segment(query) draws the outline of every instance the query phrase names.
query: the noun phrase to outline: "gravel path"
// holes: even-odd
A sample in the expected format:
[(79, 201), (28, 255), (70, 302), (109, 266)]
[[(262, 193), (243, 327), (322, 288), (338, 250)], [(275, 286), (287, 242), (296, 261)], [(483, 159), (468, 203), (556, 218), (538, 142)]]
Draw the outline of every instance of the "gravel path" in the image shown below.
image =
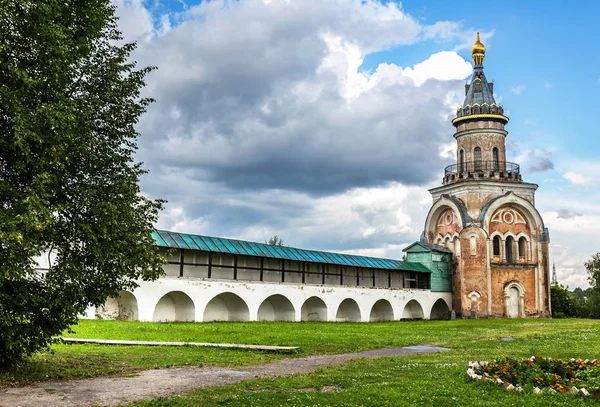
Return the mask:
[(268, 364), (244, 367), (239, 369), (184, 367), (148, 370), (140, 372), (138, 376), (113, 378), (101, 377), (66, 381), (60, 380), (46, 381), (30, 386), (0, 389), (0, 407), (33, 407), (94, 406), (99, 405), (110, 406), (142, 400), (147, 400), (163, 396), (170, 396), (202, 388), (230, 384), (257, 378), (290, 376), (299, 373), (310, 373), (322, 367), (340, 365), (351, 359), (360, 358), (373, 358), (389, 356), (403, 356), (438, 352), (450, 349), (426, 345), (399, 348), (383, 349), (355, 353), (315, 356), (282, 360)]

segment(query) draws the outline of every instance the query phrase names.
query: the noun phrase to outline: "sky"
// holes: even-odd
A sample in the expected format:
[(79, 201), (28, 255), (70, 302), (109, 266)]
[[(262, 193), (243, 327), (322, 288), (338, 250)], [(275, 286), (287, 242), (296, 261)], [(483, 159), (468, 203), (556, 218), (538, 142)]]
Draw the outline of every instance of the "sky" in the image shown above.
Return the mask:
[(508, 117), (507, 160), (519, 163), (524, 181), (539, 184), (535, 203), (551, 233), (550, 253), (560, 282), (572, 288), (588, 286), (584, 264), (600, 247), (595, 225), (600, 223), (600, 171), (596, 97), (600, 92), (600, 46), (597, 41), (600, 2), (516, 1), (477, 3), (464, 1), (292, 0), (113, 0), (125, 41), (137, 41), (138, 47), (132, 56), (140, 67), (152, 65), (159, 68), (147, 76), (143, 95), (157, 100), (139, 120), (139, 158), (150, 172), (141, 179), (144, 195), (169, 201), (156, 226), (161, 229), (262, 242), (276, 234), (289, 246), (401, 259), (403, 247), (419, 239), (432, 201), (428, 189), (441, 185), (444, 167), (455, 162), (452, 117), (464, 96), (464, 84), (473, 71), (470, 49), (478, 30), (487, 49), (484, 65), (487, 78), (495, 81), (495, 99), (502, 104)]

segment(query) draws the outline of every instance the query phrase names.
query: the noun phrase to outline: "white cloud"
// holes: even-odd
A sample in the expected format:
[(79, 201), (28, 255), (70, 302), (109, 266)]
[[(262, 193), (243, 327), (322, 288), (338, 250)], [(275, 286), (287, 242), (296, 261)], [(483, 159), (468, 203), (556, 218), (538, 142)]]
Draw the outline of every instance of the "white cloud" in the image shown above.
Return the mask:
[(569, 172), (564, 172), (563, 177), (575, 185), (588, 185), (592, 183), (593, 182), (593, 178), (585, 176), (585, 175), (578, 173), (569, 171)]
[(464, 80), (468, 75), (472, 73), (472, 67), (470, 63), (466, 61), (455, 52), (451, 51), (443, 51), (432, 55), (426, 60), (413, 66), (413, 68), (407, 68), (403, 70), (403, 74), (413, 79), (417, 85), (421, 85), (426, 81), (430, 79), (435, 79), (444, 81), (453, 80)]
[(510, 91), (511, 92), (517, 95), (519, 95), (526, 89), (525, 85), (518, 85), (516, 86), (511, 88)]
[(142, 43), (150, 41), (154, 34), (154, 29), (151, 14), (144, 6), (142, 0), (111, 0), (113, 4), (117, 6), (116, 15), (119, 19), (119, 28), (122, 32), (125, 42), (131, 42), (137, 41)]

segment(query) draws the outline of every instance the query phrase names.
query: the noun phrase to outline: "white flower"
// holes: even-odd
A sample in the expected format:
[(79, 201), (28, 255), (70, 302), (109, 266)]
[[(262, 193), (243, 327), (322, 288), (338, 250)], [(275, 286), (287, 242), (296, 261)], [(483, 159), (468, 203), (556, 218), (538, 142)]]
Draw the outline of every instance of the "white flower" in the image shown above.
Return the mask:
[(537, 387), (534, 388), (534, 393), (537, 394), (541, 393), (541, 390)]

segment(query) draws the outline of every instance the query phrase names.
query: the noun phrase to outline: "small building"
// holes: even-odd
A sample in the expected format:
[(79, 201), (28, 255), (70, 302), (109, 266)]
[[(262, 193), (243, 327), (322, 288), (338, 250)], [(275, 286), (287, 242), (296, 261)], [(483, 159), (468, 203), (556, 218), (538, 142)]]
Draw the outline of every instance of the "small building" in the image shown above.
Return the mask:
[(434, 251), (434, 258), (439, 253), (446, 260), (426, 259), (418, 252), (416, 245), (406, 253), (419, 261), (404, 261), (302, 249), (251, 242), (158, 230), (153, 235), (157, 245), (168, 257), (164, 276), (153, 282), (140, 281), (140, 286), (132, 292), (121, 292), (118, 298), (112, 298), (102, 307), (89, 313), (97, 318), (154, 321), (337, 321), (361, 322), (418, 319), (438, 319), (449, 316), (452, 300), (452, 286), (447, 284), (447, 266), (450, 253), (445, 247)]

